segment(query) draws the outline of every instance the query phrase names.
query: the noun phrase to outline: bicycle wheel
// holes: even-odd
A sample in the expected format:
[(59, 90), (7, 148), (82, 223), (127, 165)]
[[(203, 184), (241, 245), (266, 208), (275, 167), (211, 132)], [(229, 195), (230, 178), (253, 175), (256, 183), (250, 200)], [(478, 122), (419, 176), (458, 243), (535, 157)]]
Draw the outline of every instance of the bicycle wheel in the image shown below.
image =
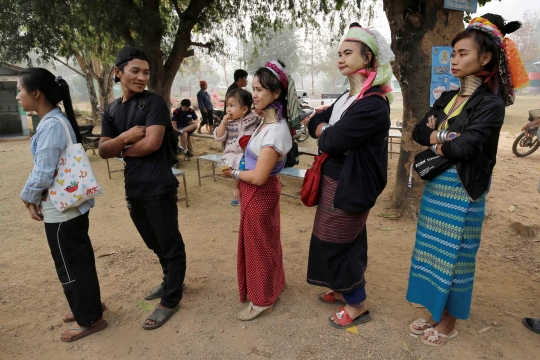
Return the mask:
[(516, 139), (513, 144), (512, 149), (513, 153), (518, 157), (524, 157), (529, 155), (536, 151), (540, 145), (536, 134), (532, 139), (525, 137), (525, 132), (522, 132)]
[(309, 137), (309, 132), (308, 134), (305, 130), (297, 134), (296, 141), (301, 142), (302, 142), (308, 139)]

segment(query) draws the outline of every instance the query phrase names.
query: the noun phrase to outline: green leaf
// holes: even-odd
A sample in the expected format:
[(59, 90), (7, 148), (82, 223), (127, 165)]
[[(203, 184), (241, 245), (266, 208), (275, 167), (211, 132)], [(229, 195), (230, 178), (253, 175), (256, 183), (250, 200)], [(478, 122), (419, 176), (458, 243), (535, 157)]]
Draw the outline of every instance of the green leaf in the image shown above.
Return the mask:
[(146, 311), (150, 311), (154, 310), (155, 306), (151, 304), (147, 303), (143, 301), (138, 300), (135, 304), (139, 309)]

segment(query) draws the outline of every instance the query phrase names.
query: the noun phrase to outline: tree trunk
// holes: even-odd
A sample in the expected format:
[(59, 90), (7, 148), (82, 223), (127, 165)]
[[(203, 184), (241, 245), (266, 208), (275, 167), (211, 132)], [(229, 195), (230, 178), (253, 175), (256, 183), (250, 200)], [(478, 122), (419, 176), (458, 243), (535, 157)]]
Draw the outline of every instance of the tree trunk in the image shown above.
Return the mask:
[(312, 30), (311, 37), (311, 75), (312, 91), (311, 95), (315, 95), (314, 86), (314, 47), (313, 36), (313, 32)]
[(102, 65), (99, 73), (99, 77), (97, 83), (98, 83), (99, 99), (100, 106), (103, 111), (107, 105), (109, 105), (111, 97), (111, 93), (113, 92), (113, 82), (114, 66), (104, 66)]
[(412, 140), (411, 134), (415, 125), (429, 111), (429, 104), (431, 52), (432, 46), (439, 46), (450, 45), (451, 41), (455, 35), (464, 29), (463, 20), (463, 12), (444, 9), (444, 0), (435, 0), (425, 1), (425, 5), (407, 7), (408, 1), (402, 0), (397, 1), (383, 0), (385, 12), (390, 25), (392, 42), (391, 46), (396, 58), (393, 64), (393, 71), (401, 86), (403, 98), (403, 123), (401, 147), (397, 168), (395, 190), (393, 198), (393, 205), (403, 211), (403, 215), (415, 218), (417, 213), (424, 184), (415, 173), (412, 188), (408, 188), (408, 178), (411, 165), (414, 157), (422, 148)]
[(76, 55), (75, 57), (77, 61), (82, 72), (83, 72), (87, 87), (91, 108), (92, 118), (95, 120), (100, 119), (98, 110), (97, 108), (98, 104), (98, 100), (94, 84), (94, 79), (92, 75), (91, 70), (90, 72), (86, 63), (82, 57)]

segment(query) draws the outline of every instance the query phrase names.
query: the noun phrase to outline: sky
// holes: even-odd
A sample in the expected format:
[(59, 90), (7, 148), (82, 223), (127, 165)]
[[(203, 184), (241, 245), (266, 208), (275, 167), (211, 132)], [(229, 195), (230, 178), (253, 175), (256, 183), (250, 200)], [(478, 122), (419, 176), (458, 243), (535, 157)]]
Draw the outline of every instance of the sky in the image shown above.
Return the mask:
[[(486, 13), (494, 13), (502, 16), (507, 21), (519, 21), (523, 19), (524, 14), (528, 11), (533, 12), (540, 11), (540, 0), (501, 0), (503, 1), (493, 0), (484, 6), (477, 8), (477, 13), (471, 15), (471, 17), (481, 16)], [(384, 11), (383, 11), (381, 2), (379, 2), (374, 20), (372, 26), (375, 28), (389, 40), (390, 36), (390, 30)]]
[(486, 13), (494, 13), (502, 16), (507, 21), (517, 21), (522, 20), (523, 16), (525, 12), (529, 11), (533, 12), (540, 11), (540, 1), (536, 0), (511, 0), (493, 1), (493, 0), (482, 7), (478, 7), (476, 14), (472, 14), (472, 17), (480, 16)]

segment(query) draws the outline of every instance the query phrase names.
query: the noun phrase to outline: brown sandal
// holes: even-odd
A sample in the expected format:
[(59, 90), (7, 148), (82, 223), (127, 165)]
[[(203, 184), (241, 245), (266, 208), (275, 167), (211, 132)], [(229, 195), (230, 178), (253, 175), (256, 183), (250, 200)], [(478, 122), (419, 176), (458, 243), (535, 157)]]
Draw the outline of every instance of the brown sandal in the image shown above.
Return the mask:
[(80, 334), (75, 336), (68, 339), (61, 338), (62, 343), (63, 342), (73, 342), (81, 339), (92, 334), (100, 331), (104, 329), (108, 326), (108, 324), (104, 319), (103, 321), (96, 325), (88, 327), (83, 326), (79, 327), (70, 327), (69, 330), (73, 330), (82, 331)]
[[(70, 310), (70, 312), (68, 312), (62, 316), (62, 319), (64, 323), (70, 323), (75, 321), (75, 319), (73, 314)], [(102, 309), (104, 312), (107, 308), (104, 302), (101, 302)]]

